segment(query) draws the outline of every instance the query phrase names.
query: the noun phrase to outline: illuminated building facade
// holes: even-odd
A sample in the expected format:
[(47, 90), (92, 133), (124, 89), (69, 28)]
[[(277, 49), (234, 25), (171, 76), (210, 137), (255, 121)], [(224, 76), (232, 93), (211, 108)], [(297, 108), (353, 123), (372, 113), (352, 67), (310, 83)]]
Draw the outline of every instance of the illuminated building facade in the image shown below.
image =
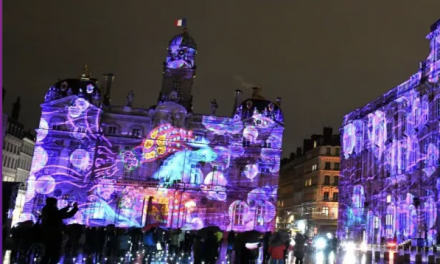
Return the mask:
[(439, 216), (440, 172), (439, 168), (440, 130), (440, 89), (439, 85), (440, 65), (440, 19), (431, 28), (431, 32), (427, 37), (430, 41), (430, 53), (428, 58), (420, 64), (420, 70), (403, 83), (365, 106), (354, 111), (345, 116), (341, 130), (342, 152), (338, 232), (341, 238), (346, 239), (363, 240), (370, 244), (379, 243), (382, 238), (388, 240), (396, 238), (398, 242), (419, 238), (426, 239), (430, 244), (434, 242), (437, 233), (440, 228)]
[(142, 226), (147, 223), (160, 223), (173, 228), (185, 226), (196, 229), (214, 224), (225, 230), (245, 231), (255, 229), (263, 231), (274, 229), (275, 221), (278, 179), (283, 131), (283, 115), (280, 108), (280, 98), (275, 102), (268, 101), (260, 95), (260, 88), (255, 88), (251, 98), (241, 101), (241, 91), (235, 91), (236, 107), (230, 117), (216, 116), (217, 102), (211, 102), (211, 115), (200, 115), (192, 112), (192, 87), (196, 72), (195, 60), (197, 45), (193, 38), (185, 31), (170, 40), (167, 56), (163, 66), (163, 83), (156, 105), (146, 109), (133, 107), (134, 92), (130, 91), (127, 96), (126, 106), (112, 106), (110, 94), (113, 74), (105, 74), (100, 89), (86, 67), (80, 79), (67, 79), (58, 82), (50, 88), (42, 105), (42, 111), (33, 163), (26, 196), (25, 213), (22, 219), (35, 219), (39, 210), (44, 206), (46, 196), (59, 198), (59, 207), (78, 200), (80, 211), (67, 222), (98, 226), (113, 224), (120, 226)]
[(335, 233), (337, 225), (339, 189), (338, 191), (340, 155), (340, 135), (333, 135), (333, 129), (329, 127), (324, 127), (322, 135), (312, 135), (311, 138), (304, 140), (303, 148), (298, 148), (295, 154), (293, 152), (288, 160), (283, 160), (280, 175), (278, 207), (278, 228), (297, 229), (308, 236), (312, 237), (317, 234)]

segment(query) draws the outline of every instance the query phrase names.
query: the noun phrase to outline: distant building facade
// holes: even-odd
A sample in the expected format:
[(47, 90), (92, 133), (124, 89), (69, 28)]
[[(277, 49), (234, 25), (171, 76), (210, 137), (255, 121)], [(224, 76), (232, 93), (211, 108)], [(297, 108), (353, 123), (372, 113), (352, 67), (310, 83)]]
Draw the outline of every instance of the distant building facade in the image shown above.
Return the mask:
[(312, 135), (310, 139), (304, 140), (303, 148), (298, 148), (296, 152), (291, 154), (291, 157), (283, 162), (280, 172), (278, 210), (278, 228), (297, 229), (309, 236), (313, 236), (319, 233), (336, 232), (338, 213), (338, 202), (339, 192), (338, 188), (339, 178), (340, 150), (340, 144), (339, 135), (334, 135), (332, 128), (325, 127), (322, 135)]
[(434, 243), (440, 226), (439, 216), (440, 212), (440, 162), (439, 158), (440, 142), (440, 88), (439, 84), (440, 66), (440, 20), (431, 26), (431, 33), (427, 36), (431, 49), (428, 58), (420, 63), (420, 70), (406, 81), (368, 104), (346, 115), (341, 130), (343, 143), (340, 188), (340, 199), (338, 231), (340, 238), (362, 241), (372, 244), (380, 243), (384, 239), (402, 241), (419, 238), (425, 240), (430, 244)]

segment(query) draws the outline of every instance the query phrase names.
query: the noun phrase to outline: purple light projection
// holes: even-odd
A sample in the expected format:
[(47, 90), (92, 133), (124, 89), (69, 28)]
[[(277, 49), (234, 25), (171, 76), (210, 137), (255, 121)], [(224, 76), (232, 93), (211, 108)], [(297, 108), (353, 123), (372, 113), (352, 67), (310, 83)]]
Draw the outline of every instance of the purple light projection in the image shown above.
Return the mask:
[[(251, 115), (246, 116), (241, 109), (236, 110), (241, 115), (231, 118), (208, 116), (195, 116), (189, 128), (176, 127), (167, 121), (151, 128), (144, 138), (135, 139), (129, 136), (116, 137), (103, 133), (103, 116), (106, 112), (84, 97), (73, 94), (53, 103), (48, 101), (44, 104), (31, 172), (28, 183), (24, 213), (21, 220), (35, 219), (44, 204), (45, 197), (52, 196), (58, 198), (60, 207), (76, 200), (79, 204), (79, 214), (66, 222), (98, 226), (113, 224), (120, 226), (141, 226), (148, 222), (160, 222), (173, 228), (185, 226), (196, 229), (209, 225), (216, 225), (226, 230), (244, 231), (254, 229), (265, 231), (274, 229), (275, 221), (278, 177), (283, 131), (281, 112), (277, 112), (277, 118), (269, 112), (263, 114), (254, 109)], [(153, 197), (151, 212), (147, 219), (148, 197)], [(137, 142), (120, 148), (122, 140)], [(84, 90), (88, 93), (96, 90), (88, 84)]]
[(421, 64), (420, 70), (407, 81), (365, 106), (345, 116), (342, 128), (342, 160), (340, 184), (338, 234), (343, 239), (352, 239), (369, 243), (380, 243), (382, 237), (389, 239), (397, 238), (398, 243), (407, 239), (424, 238), (432, 245), (434, 237), (440, 228), (439, 214), (440, 192), (439, 150), (440, 146), (439, 128), (440, 110), (440, 89), (438, 81), (440, 60), (440, 47), (438, 40), (440, 20), (428, 37), (431, 41), (431, 52), (429, 58)]

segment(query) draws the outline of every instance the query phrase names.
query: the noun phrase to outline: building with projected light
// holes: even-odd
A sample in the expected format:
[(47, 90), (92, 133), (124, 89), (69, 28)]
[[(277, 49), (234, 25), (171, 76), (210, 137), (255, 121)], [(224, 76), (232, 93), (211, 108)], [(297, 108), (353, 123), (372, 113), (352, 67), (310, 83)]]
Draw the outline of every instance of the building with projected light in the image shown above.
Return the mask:
[(363, 241), (373, 245), (385, 240), (395, 240), (402, 242), (412, 240), (430, 244), (434, 243), (440, 226), (439, 216), (440, 196), (440, 168), (439, 157), (440, 139), (439, 135), (440, 123), (440, 19), (431, 28), (431, 33), (427, 36), (431, 47), (429, 57), (420, 64), (420, 69), (406, 81), (365, 106), (354, 111), (345, 116), (341, 130), (342, 137), (341, 176), (339, 186), (340, 191), (338, 232), (341, 238)]
[(171, 228), (183, 227), (195, 229), (214, 224), (225, 230), (245, 231), (255, 229), (263, 231), (272, 230), (275, 225), (277, 190), (284, 121), (279, 98), (273, 103), (260, 95), (260, 88), (255, 88), (250, 99), (241, 100), (242, 92), (236, 89), (234, 110), (230, 117), (216, 116), (217, 102), (211, 102), (211, 114), (203, 115), (192, 113), (192, 87), (196, 72), (195, 61), (197, 46), (193, 38), (185, 31), (170, 40), (166, 60), (163, 65), (163, 81), (156, 105), (146, 109), (133, 107), (134, 92), (128, 92), (125, 106), (115, 106), (111, 104), (112, 74), (105, 74), (99, 87), (96, 79), (92, 78), (86, 66), (80, 78), (61, 80), (54, 84), (47, 93), (44, 100), (31, 172), (28, 184), (23, 220), (35, 220), (47, 197), (59, 198), (59, 207), (78, 200), (80, 211), (67, 223), (79, 223), (91, 226), (101, 226), (112, 224), (123, 227), (142, 226), (148, 223), (161, 223)]

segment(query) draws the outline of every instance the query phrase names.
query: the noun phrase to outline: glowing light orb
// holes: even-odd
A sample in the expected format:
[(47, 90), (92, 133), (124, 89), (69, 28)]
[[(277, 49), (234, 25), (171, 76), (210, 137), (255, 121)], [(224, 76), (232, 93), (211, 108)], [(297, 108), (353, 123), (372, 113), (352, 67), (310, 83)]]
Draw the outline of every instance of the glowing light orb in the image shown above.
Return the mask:
[(249, 164), (245, 166), (243, 173), (245, 176), (246, 177), (252, 181), (258, 175), (259, 171), (259, 169), (258, 164)]
[(49, 126), (47, 121), (43, 118), (41, 118), (40, 121), (37, 137), (36, 141), (39, 142), (45, 139), (48, 134), (49, 130)]
[(31, 213), (22, 213), (20, 217), (19, 223), (20, 222), (31, 221), (35, 223), (36, 223), (37, 220), (35, 216)]
[(343, 149), (344, 155), (346, 159), (352, 154), (355, 147), (356, 139), (356, 127), (352, 124), (350, 123), (344, 127), (343, 138)]
[(93, 93), (94, 89), (94, 86), (92, 84), (88, 84), (90, 85), (87, 85), (86, 90), (87, 93), (89, 94)]
[(247, 126), (243, 131), (243, 137), (251, 141), (251, 142), (255, 142), (258, 136), (258, 129), (253, 126)]
[(90, 165), (90, 155), (86, 150), (82, 149), (77, 149), (71, 154), (70, 159), (71, 164), (75, 167), (79, 169), (83, 170), (87, 169)]
[(31, 171), (34, 173), (40, 170), (45, 167), (48, 161), (48, 155), (44, 148), (39, 146), (37, 146), (34, 150), (34, 155), (33, 160), (32, 167)]
[(25, 196), (25, 202), (29, 202), (31, 200), (35, 197), (35, 186), (36, 178), (34, 174), (31, 174), (28, 179), (27, 184), (27, 188)]
[(48, 175), (38, 178), (35, 184), (35, 189), (38, 193), (45, 194), (49, 194), (53, 192), (55, 188), (56, 184), (55, 179), (51, 176)]
[(225, 186), (227, 185), (227, 181), (224, 175), (221, 171), (210, 171), (205, 178), (204, 183), (206, 185)]
[(191, 221), (191, 222), (193, 225), (196, 231), (197, 230), (202, 229), (204, 227), (204, 223), (202, 219), (197, 217), (195, 219), (194, 217)]
[(122, 152), (121, 155), (120, 155), (123, 162), (126, 170), (130, 171), (138, 167), (139, 165), (139, 161), (136, 154), (132, 151), (130, 150), (129, 150)]

